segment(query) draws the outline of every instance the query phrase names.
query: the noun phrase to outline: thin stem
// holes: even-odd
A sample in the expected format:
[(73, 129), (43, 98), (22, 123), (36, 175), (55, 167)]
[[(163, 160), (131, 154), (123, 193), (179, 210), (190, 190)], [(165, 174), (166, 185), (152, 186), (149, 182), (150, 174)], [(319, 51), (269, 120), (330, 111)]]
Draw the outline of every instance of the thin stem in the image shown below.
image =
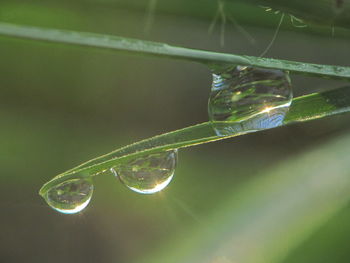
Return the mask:
[(272, 39), (268, 45), (265, 49), (261, 54), (259, 57), (262, 57), (266, 55), (266, 54), (270, 49), (274, 43), (276, 39), (278, 34), (284, 18), (285, 14), (283, 12), (280, 19), (280, 20), (277, 27), (275, 31)]
[(147, 13), (145, 21), (145, 23), (144, 31), (147, 35), (150, 31), (152, 26), (153, 26), (155, 15), (156, 8), (157, 2), (157, 0), (150, 0), (148, 5), (147, 8)]

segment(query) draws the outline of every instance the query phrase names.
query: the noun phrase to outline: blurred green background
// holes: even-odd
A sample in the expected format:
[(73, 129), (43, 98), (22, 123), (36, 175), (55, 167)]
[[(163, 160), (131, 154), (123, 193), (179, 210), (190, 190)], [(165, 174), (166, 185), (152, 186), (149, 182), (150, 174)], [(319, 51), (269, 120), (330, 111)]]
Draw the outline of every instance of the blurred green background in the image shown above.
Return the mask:
[[(173, 182), (163, 192), (150, 196), (140, 195), (130, 191), (110, 175), (95, 178), (95, 192), (89, 207), (77, 215), (62, 215), (49, 208), (38, 194), (39, 188), (52, 177), (84, 161), (141, 139), (202, 122), (207, 121), (207, 101), (211, 83), (210, 71), (202, 65), (185, 62), (124, 55), (93, 49), (0, 37), (0, 165), (1, 169), (0, 180), (0, 262), (156, 262), (156, 258), (169, 252), (169, 262), (185, 262), (176, 260), (177, 251), (183, 241), (201, 232), (205, 232), (218, 211), (229, 211), (238, 190), (248, 182), (301, 155), (349, 132), (350, 128), (347, 115), (261, 132), (179, 151), (179, 162)], [(233, 17), (251, 36), (254, 42), (234, 24), (227, 21), (224, 46), (220, 45), (220, 20), (211, 35), (208, 30), (217, 8), (217, 1), (181, 1), (159, 0), (152, 25), (146, 30), (149, 1), (106, 0), (52, 1), (13, 1), (1, 0), (0, 5), (0, 21), (46, 27), (103, 33), (169, 43), (183, 46), (238, 54), (259, 55), (271, 40), (280, 17), (257, 6), (245, 6), (240, 3), (227, 7), (227, 15)], [(297, 28), (286, 18), (274, 44), (266, 56), (271, 57), (324, 64), (349, 65), (349, 40), (346, 32), (317, 27)], [(344, 209), (315, 232), (305, 235), (304, 242), (291, 249), (283, 262), (349, 262), (350, 205)], [(295, 96), (338, 87), (344, 84), (337, 81), (292, 76)], [(210, 262), (222, 263), (233, 262), (223, 256)]]

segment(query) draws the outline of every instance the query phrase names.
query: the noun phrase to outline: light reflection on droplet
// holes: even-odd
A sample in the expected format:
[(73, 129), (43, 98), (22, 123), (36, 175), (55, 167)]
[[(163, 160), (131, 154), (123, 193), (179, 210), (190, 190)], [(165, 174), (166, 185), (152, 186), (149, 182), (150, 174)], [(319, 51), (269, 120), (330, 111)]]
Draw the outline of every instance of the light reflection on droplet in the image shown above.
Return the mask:
[(288, 73), (279, 70), (236, 66), (237, 67), (214, 73), (212, 88), (208, 104), (209, 119), (213, 122), (214, 129), (219, 136), (225, 136), (240, 132), (246, 132), (276, 127), (281, 125), (292, 101), (292, 89)]
[(44, 197), (49, 206), (61, 213), (68, 214), (72, 214), (77, 213), (81, 211), (86, 208), (90, 201), (92, 196), (93, 190), (93, 185), (90, 179), (84, 179), (80, 178), (78, 179), (74, 179), (68, 180), (50, 188), (46, 193)]
[(170, 183), (173, 178), (177, 161), (177, 150), (173, 150), (169, 151), (156, 153), (137, 158), (129, 161), (111, 169), (115, 176), (119, 178), (121, 182), (125, 185), (130, 189), (138, 193), (145, 194), (153, 194), (162, 190)]

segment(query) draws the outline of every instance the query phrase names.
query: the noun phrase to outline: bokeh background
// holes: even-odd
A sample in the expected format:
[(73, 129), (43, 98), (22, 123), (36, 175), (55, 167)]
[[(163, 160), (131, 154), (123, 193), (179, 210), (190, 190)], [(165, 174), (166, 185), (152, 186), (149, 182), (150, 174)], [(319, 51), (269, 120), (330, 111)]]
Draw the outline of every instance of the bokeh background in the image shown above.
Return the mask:
[[(237, 201), (239, 189), (258, 177), (264, 176), (280, 166), (349, 132), (348, 116), (337, 116), (307, 123), (284, 127), (181, 150), (174, 180), (163, 192), (150, 196), (140, 195), (130, 191), (111, 175), (94, 178), (95, 191), (89, 207), (77, 215), (63, 215), (49, 208), (38, 194), (39, 188), (52, 177), (82, 162), (136, 141), (172, 130), (207, 121), (207, 101), (211, 83), (210, 71), (204, 66), (187, 62), (126, 55), (89, 48), (0, 37), (0, 226), (0, 262), (187, 262), (177, 256), (191, 254), (193, 244), (189, 241), (185, 249), (179, 250), (186, 240), (207, 231), (209, 225), (215, 233), (231, 226), (221, 222), (216, 213), (231, 213), (233, 200)], [(158, 0), (153, 16), (149, 12), (150, 2), (145, 0), (118, 0), (35, 1), (1, 0), (0, 5), (0, 21), (21, 24), (111, 34), (215, 51), (258, 56), (270, 43), (281, 15), (268, 12), (258, 6), (246, 6), (238, 2), (224, 7), (225, 15), (234, 18), (238, 25), (227, 19), (224, 36), (224, 46), (220, 42), (222, 36), (220, 19), (210, 35), (208, 30), (217, 10), (217, 1), (180, 1)], [(293, 26), (287, 15), (276, 40), (266, 56), (322, 64), (349, 65), (349, 33), (345, 30), (309, 25), (304, 28)], [(347, 205), (314, 231), (306, 234), (304, 240), (288, 250), (282, 262), (349, 262), (350, 206)], [(292, 75), (295, 96), (338, 87), (345, 83)], [(233, 262), (224, 254), (210, 262), (221, 263)], [(214, 247), (202, 247), (203, 256)], [(210, 241), (220, 244), (220, 234)], [(259, 221), (259, 212), (253, 216)]]

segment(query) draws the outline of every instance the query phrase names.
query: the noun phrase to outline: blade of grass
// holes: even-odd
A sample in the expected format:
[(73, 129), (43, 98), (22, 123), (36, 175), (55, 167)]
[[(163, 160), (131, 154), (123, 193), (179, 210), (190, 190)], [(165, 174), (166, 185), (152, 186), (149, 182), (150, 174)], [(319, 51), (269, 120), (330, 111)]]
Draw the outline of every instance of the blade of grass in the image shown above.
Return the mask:
[[(246, 131), (242, 130), (240, 123), (230, 123), (230, 126), (236, 125), (236, 133), (229, 136), (218, 136), (214, 130), (211, 122), (204, 123), (149, 138), (121, 148), (102, 156), (96, 158), (82, 164), (59, 175), (48, 182), (41, 188), (40, 193), (42, 195), (55, 184), (59, 183), (78, 176), (94, 176), (119, 164), (126, 161), (143, 155), (161, 151), (182, 148), (210, 142), (229, 138), (245, 134), (252, 131)], [(315, 93), (295, 98), (285, 119), (283, 125), (288, 125), (293, 123), (309, 121), (332, 115), (348, 112), (350, 111), (350, 87), (344, 87), (329, 91), (320, 93)]]
[(172, 46), (167, 44), (126, 38), (115, 36), (83, 32), (78, 32), (65, 30), (49, 29), (12, 24), (0, 22), (0, 35), (12, 37), (23, 38), (35, 40), (76, 45), (113, 50), (126, 53), (131, 53), (184, 60), (203, 63), (210, 67), (230, 65), (239, 65), (254, 66), (266, 68), (272, 68), (284, 70), (294, 73), (305, 74), (313, 76), (333, 78), (334, 79), (345, 79), (350, 80), (350, 67), (314, 64), (299, 62), (249, 56), (244, 56), (207, 51), (203, 50)]

